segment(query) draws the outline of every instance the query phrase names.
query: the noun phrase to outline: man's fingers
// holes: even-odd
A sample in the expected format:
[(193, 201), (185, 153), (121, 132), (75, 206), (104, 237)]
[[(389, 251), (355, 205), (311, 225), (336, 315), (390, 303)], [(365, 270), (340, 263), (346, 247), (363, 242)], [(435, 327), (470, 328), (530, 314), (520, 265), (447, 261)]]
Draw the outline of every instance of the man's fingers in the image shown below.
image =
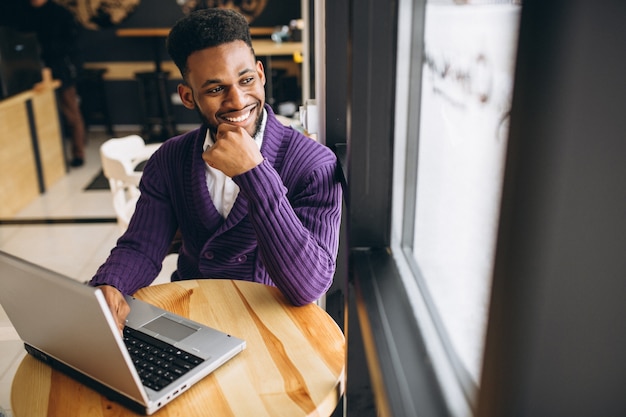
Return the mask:
[(121, 333), (125, 327), (126, 318), (130, 312), (130, 308), (124, 297), (121, 292), (114, 287), (110, 286), (101, 286), (100, 288), (102, 291), (108, 306), (112, 313), (117, 323), (118, 327)]
[(233, 138), (237, 138), (246, 137), (251, 138), (250, 136), (244, 128), (226, 123), (221, 123), (217, 129), (216, 135), (216, 139), (223, 139), (228, 137), (234, 134)]
[(130, 309), (126, 301), (122, 298), (120, 302), (118, 302), (116, 306), (116, 310), (114, 316), (116, 317), (120, 330), (123, 331), (126, 322), (126, 318), (130, 311)]

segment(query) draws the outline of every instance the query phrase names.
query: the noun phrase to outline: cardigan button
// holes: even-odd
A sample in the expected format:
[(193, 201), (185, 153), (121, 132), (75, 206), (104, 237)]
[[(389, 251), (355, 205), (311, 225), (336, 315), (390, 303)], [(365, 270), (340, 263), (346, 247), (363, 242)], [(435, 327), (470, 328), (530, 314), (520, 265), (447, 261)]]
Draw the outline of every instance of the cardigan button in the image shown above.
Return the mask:
[(247, 256), (246, 255), (242, 255), (240, 256), (235, 260), (239, 263), (243, 263), (247, 260)]
[(210, 260), (214, 259), (214, 253), (210, 251), (209, 251), (205, 253), (204, 256), (206, 259)]

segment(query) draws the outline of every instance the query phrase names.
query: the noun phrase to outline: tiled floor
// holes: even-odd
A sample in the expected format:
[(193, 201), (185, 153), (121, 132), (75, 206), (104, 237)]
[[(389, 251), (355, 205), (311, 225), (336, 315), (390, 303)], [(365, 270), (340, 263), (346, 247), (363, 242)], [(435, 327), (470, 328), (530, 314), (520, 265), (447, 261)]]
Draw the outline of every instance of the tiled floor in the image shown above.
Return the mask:
[[(112, 205), (111, 194), (109, 190), (93, 190), (85, 191), (85, 188), (100, 171), (99, 147), (108, 137), (105, 133), (93, 132), (89, 136), (85, 165), (68, 171), (67, 175), (15, 216), (12, 222), (0, 223), (0, 250), (25, 259), (66, 275), (80, 281), (88, 280), (107, 256), (121, 232), (120, 227), (114, 222), (115, 216)], [(24, 354), (24, 350), (17, 334), (13, 328), (4, 311), (0, 307), (0, 417), (11, 417), (10, 388), (13, 376)], [(163, 270), (156, 282), (166, 281), (175, 267), (176, 255), (170, 255), (165, 260)], [(55, 220), (49, 224), (36, 224), (45, 219)], [(118, 137), (135, 132), (117, 132)], [(93, 219), (98, 221), (82, 223), (87, 219)], [(81, 219), (79, 224), (71, 219)]]

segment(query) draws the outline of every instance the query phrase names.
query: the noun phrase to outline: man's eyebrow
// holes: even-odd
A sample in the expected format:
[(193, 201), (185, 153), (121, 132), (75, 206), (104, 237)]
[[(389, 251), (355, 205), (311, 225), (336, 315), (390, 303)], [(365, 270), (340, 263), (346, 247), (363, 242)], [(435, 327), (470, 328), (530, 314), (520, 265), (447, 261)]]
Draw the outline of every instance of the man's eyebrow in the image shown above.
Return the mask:
[(238, 75), (241, 76), (247, 73), (254, 72), (254, 69), (247, 68), (245, 69), (241, 71), (240, 71)]
[[(211, 84), (218, 84), (222, 83), (222, 80), (218, 79), (208, 79), (201, 85), (201, 89)], [(254, 69), (246, 68), (238, 72), (238, 76), (242, 76), (248, 73), (254, 72)]]
[(207, 79), (201, 86), (201, 88), (203, 88), (211, 84), (218, 84), (222, 81), (219, 79)]

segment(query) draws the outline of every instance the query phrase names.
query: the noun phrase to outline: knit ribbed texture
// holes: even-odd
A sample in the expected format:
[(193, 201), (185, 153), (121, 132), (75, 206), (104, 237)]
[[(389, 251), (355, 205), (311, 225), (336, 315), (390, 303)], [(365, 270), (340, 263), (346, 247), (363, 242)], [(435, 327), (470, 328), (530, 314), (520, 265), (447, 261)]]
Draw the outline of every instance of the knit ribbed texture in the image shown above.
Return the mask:
[(228, 278), (254, 281), (277, 286), (293, 304), (300, 305), (309, 303), (320, 297), (332, 283), (338, 246), (341, 203), (341, 188), (336, 178), (337, 163), (334, 154), (327, 148), (279, 122), (267, 105), (268, 119), (261, 151), (265, 159), (259, 166), (233, 179), (240, 188), (240, 193), (228, 217), (224, 220), (213, 205), (206, 183), (204, 163), (201, 157), (206, 128), (198, 129), (165, 142), (146, 165), (140, 186), (141, 194), (135, 213), (126, 232), (119, 240), (108, 259), (93, 278), (92, 285), (109, 284), (128, 294), (151, 283), (159, 273), (161, 264), (177, 228), (182, 232), (183, 242), (178, 261), (178, 279), (210, 278)]

